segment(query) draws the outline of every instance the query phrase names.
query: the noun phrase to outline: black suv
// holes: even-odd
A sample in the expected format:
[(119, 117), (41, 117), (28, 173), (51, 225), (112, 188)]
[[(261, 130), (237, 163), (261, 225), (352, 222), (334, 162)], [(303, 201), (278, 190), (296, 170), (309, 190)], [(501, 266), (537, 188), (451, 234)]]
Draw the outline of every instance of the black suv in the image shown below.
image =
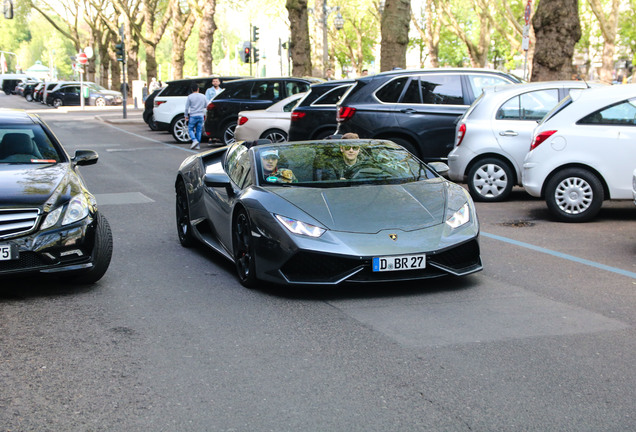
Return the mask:
[(297, 141), (315, 139), (322, 139), (335, 133), (337, 126), (336, 119), (337, 107), (336, 105), (348, 89), (354, 84), (355, 80), (333, 80), (311, 85), (310, 91), (292, 111), (289, 133), (289, 141)]
[(484, 87), (500, 84), (519, 83), (519, 79), (511, 75), (494, 70), (476, 69), (445, 69), (397, 70), (360, 78), (344, 96), (339, 104), (338, 115), (338, 133), (356, 132), (361, 138), (378, 138), (389, 139), (411, 151), (425, 161), (435, 161), (446, 159), (454, 144), (456, 121), (481, 93)]
[(224, 87), (224, 91), (214, 98), (207, 107), (207, 114), (205, 122), (205, 131), (208, 136), (227, 144), (234, 142), (234, 131), (236, 127), (239, 111), (265, 109), (274, 103), (294, 94), (308, 91), (311, 83), (308, 79), (285, 77), (283, 78), (258, 78), (238, 80), (227, 83)]

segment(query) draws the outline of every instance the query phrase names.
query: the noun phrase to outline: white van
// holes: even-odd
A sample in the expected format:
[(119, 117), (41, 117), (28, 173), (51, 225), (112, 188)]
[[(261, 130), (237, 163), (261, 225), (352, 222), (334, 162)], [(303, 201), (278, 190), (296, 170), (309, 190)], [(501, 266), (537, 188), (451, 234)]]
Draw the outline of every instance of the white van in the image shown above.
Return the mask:
[(15, 88), (19, 83), (27, 81), (40, 81), (37, 77), (26, 75), (28, 74), (14, 74), (8, 73), (6, 74), (0, 74), (0, 88), (8, 95), (15, 93)]

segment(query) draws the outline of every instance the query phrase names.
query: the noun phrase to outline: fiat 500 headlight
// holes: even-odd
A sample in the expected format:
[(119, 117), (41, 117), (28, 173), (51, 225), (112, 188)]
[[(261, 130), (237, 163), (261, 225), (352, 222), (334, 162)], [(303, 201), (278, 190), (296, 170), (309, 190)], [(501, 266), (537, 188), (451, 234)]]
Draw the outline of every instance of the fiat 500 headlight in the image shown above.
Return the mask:
[(49, 213), (42, 225), (42, 229), (46, 229), (55, 225), (63, 214), (62, 225), (67, 225), (83, 219), (89, 215), (89, 205), (86, 197), (82, 194), (74, 196), (66, 205), (60, 206)]

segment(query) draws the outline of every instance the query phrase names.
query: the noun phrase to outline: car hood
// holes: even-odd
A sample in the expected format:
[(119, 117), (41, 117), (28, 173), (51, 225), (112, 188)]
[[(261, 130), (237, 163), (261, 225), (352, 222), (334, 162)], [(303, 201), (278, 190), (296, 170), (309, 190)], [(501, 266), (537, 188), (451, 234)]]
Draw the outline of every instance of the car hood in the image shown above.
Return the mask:
[(77, 175), (70, 167), (69, 163), (60, 163), (51, 165), (0, 165), (0, 208), (15, 207), (37, 207), (47, 211), (61, 201), (68, 199), (80, 190), (80, 181)]
[(407, 231), (421, 229), (442, 223), (446, 209), (448, 192), (447, 183), (442, 180), (432, 180), (427, 182), (416, 182), (399, 185), (372, 185), (338, 188), (272, 188), (271, 192), (275, 193), (302, 210), (331, 230), (361, 233), (376, 233), (384, 229), (393, 229)]

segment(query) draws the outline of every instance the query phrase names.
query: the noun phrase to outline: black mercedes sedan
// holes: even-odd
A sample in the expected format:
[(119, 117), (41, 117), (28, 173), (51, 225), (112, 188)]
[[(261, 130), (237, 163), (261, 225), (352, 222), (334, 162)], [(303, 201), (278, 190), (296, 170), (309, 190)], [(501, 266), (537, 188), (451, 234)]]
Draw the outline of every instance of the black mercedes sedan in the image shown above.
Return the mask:
[(48, 127), (38, 116), (17, 110), (0, 109), (0, 278), (33, 274), (59, 276), (77, 283), (94, 283), (104, 275), (109, 266), (112, 254), (113, 243), (111, 230), (107, 220), (98, 210), (95, 198), (87, 189), (77, 167), (95, 164), (98, 159), (97, 153), (91, 150), (78, 150), (71, 159)]

